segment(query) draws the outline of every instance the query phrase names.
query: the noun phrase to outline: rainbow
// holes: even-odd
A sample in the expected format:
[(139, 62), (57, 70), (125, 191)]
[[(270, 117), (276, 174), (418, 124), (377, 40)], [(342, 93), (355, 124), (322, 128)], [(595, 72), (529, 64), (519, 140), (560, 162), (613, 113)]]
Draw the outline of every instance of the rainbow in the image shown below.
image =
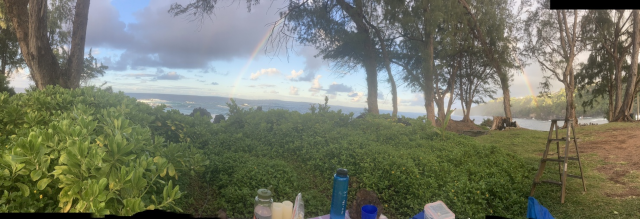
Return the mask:
[(262, 38), (251, 54), (245, 65), (241, 68), (241, 70), (238, 74), (238, 76), (234, 83), (230, 93), (229, 94), (229, 98), (233, 98), (234, 95), (238, 86), (239, 86), (242, 77), (246, 72), (246, 71), (253, 61), (258, 53), (264, 46), (264, 45), (269, 38), (269, 37), (275, 29), (283, 20), (281, 19), (277, 21), (277, 22), (274, 26), (274, 27), (269, 29)]
[(514, 58), (520, 67), (526, 84), (529, 91), (533, 98), (534, 104), (535, 102), (536, 107), (538, 107), (537, 97), (534, 92), (533, 87), (532, 87), (530, 79), (529, 79), (524, 70), (524, 69), (519, 61), (520, 60), (516, 58), (514, 53)]

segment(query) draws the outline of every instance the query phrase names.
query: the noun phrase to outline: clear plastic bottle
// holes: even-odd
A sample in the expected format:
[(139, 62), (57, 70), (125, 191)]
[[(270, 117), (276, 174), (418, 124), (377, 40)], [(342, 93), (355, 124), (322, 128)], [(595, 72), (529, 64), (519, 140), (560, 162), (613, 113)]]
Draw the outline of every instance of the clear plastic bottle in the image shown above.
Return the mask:
[(258, 194), (255, 199), (254, 212), (254, 219), (271, 219), (272, 217), (272, 213), (271, 208), (273, 203), (272, 194), (270, 190), (266, 189), (259, 189), (257, 192)]

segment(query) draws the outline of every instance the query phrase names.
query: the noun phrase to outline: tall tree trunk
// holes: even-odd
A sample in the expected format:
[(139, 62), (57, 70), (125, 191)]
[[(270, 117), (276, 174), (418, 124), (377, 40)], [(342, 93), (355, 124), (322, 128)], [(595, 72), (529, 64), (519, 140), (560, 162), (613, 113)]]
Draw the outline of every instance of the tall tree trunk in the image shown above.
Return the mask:
[(54, 54), (47, 36), (47, 0), (32, 0), (28, 1), (20, 0), (5, 0), (5, 6), (14, 26), (22, 54), (29, 68), (32, 77), (36, 85), (39, 89), (43, 89), (48, 85), (56, 85), (60, 77), (60, 68), (57, 59)]
[(500, 80), (501, 88), (504, 96), (503, 101), (503, 106), (505, 114), (505, 117), (510, 118), (512, 117), (510, 101), (509, 80), (508, 72), (504, 72), (504, 70), (496, 58), (492, 47), (488, 45), (488, 43), (483, 35), (482, 30), (478, 27), (477, 20), (475, 16), (472, 12), (470, 7), (465, 0), (458, 0), (467, 11), (471, 18), (474, 24), (468, 25), (474, 37), (479, 40), (483, 48), (483, 52), (489, 59), (492, 66), (495, 70)]
[(438, 118), (445, 118), (446, 114), (445, 112), (444, 101), (444, 97), (445, 95), (440, 93), (439, 91), (435, 96), (434, 101), (435, 103), (437, 108), (437, 112)]
[(426, 57), (422, 57), (424, 58), (422, 71), (423, 77), (424, 91), (425, 107), (427, 115), (427, 119), (435, 126), (435, 120), (434, 97), (434, 86), (433, 61), (434, 57), (433, 34), (429, 31), (426, 35), (425, 43)]
[(381, 47), (381, 52), (384, 60), (384, 64), (387, 72), (388, 73), (389, 81), (391, 87), (392, 99), (392, 105), (393, 109), (392, 113), (392, 117), (396, 118), (397, 116), (398, 109), (397, 94), (397, 88), (390, 66), (390, 60), (384, 39), (378, 27), (368, 22), (368, 21), (365, 16), (365, 20), (374, 31), (380, 43)]
[(378, 83), (376, 58), (376, 51), (374, 43), (370, 36), (369, 29), (364, 20), (364, 15), (362, 11), (363, 4), (362, 0), (354, 0), (355, 7), (351, 5), (344, 0), (336, 0), (336, 2), (344, 12), (348, 14), (351, 19), (356, 25), (356, 29), (359, 36), (361, 36), (365, 55), (363, 63), (365, 68), (368, 93), (367, 100), (368, 108), (368, 112), (372, 114), (379, 114), (377, 99)]
[[(7, 67), (6, 60), (7, 60), (6, 56), (7, 56), (6, 52), (4, 52), (2, 53), (1, 62), (3, 63), (0, 63), (1, 66), (0, 67), (1, 69), (0, 70), (4, 76), (8, 76), (9, 75), (7, 71), (6, 73), (6, 65)], [(6, 48), (8, 47), (3, 47)]]
[(616, 119), (616, 117), (620, 111), (620, 108), (622, 104), (622, 64), (623, 63), (621, 60), (616, 62), (616, 71), (614, 77), (615, 83), (614, 81), (615, 86), (615, 90), (613, 118), (614, 122)]
[(472, 120), (470, 118), (470, 113), (471, 109), (472, 101), (467, 101), (465, 108), (466, 106), (466, 114), (464, 116), (462, 121), (465, 122), (472, 122)]
[(573, 73), (570, 73), (570, 78), (568, 83), (565, 83), (566, 100), (565, 117), (565, 122), (563, 126), (564, 127), (566, 127), (568, 123), (567, 124), (568, 119), (573, 119), (573, 127), (577, 127), (579, 123), (578, 124), (578, 119), (576, 115), (575, 98), (574, 99), (575, 88), (575, 84), (573, 81)]
[(90, 0), (77, 0), (76, 2), (72, 33), (71, 48), (69, 58), (68, 56), (66, 71), (62, 71), (64, 76), (60, 83), (64, 83), (63, 87), (70, 88), (78, 88), (80, 85), (80, 78), (84, 70), (84, 53), (89, 10)]
[(501, 73), (499, 73), (499, 77), (502, 91), (503, 95), (503, 109), (505, 113), (505, 117), (510, 118), (512, 117), (511, 110), (510, 99), (509, 80), (508, 75)]
[[(634, 92), (636, 87), (636, 80), (638, 68), (638, 58), (640, 46), (640, 10), (632, 10), (633, 24), (632, 48), (631, 59), (631, 71), (628, 75), (628, 79), (627, 84), (625, 91), (624, 100), (621, 104), (620, 109), (616, 117), (615, 121), (629, 121), (635, 118), (630, 118), (630, 112), (633, 101), (635, 94)], [(618, 86), (619, 89), (622, 86)], [(618, 95), (615, 97), (618, 98)]]
[(32, 78), (37, 88), (43, 89), (48, 85), (59, 85), (65, 88), (74, 88), (78, 87), (80, 75), (82, 74), (84, 65), (84, 48), (89, 6), (89, 0), (78, 0), (76, 4), (75, 15), (73, 24), (72, 41), (68, 64), (65, 69), (61, 69), (57, 58), (54, 54), (48, 37), (47, 24), (47, 11), (48, 1), (44, 0), (4, 0), (8, 15), (15, 29), (21, 53), (29, 69), (31, 78)]
[(453, 71), (449, 78), (449, 83), (447, 91), (449, 94), (449, 98), (446, 112), (449, 112), (453, 103), (454, 97), (455, 83), (457, 76), (457, 72), (459, 68), (458, 62), (456, 62), (456, 66), (455, 66)]
[(614, 115), (613, 113), (615, 110), (613, 102), (614, 100), (614, 96), (613, 92), (614, 88), (613, 81), (613, 74), (609, 74), (608, 97), (608, 115), (607, 119), (610, 123), (611, 122), (614, 120), (613, 115)]

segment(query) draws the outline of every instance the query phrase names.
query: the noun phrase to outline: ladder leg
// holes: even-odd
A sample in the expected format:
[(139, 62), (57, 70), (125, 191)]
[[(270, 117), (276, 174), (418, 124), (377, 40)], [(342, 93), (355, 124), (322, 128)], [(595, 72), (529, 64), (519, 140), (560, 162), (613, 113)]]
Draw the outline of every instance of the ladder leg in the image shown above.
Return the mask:
[[(561, 181), (562, 177), (562, 165), (559, 161), (558, 164), (558, 170), (559, 178)], [(561, 152), (559, 146), (560, 145), (559, 142), (556, 142), (557, 154), (558, 159), (560, 159), (561, 155)], [(558, 134), (558, 128), (556, 125), (555, 134), (555, 138), (558, 139), (559, 139)]]
[[(567, 167), (569, 154), (568, 152), (570, 141), (570, 132), (572, 127), (572, 123), (568, 124), (567, 125), (567, 133), (564, 156), (562, 176), (561, 177), (561, 188), (562, 186), (561, 195), (561, 203), (564, 203), (564, 201), (566, 194), (566, 187)], [(569, 121), (567, 122), (572, 122), (570, 121)]]
[(550, 145), (551, 144), (550, 140), (552, 137), (553, 130), (555, 122), (552, 122), (548, 136), (548, 139), (546, 144), (546, 148), (543, 154), (543, 158), (540, 163), (538, 171), (535, 176), (533, 181), (532, 186), (530, 193), (530, 196), (533, 196), (535, 189), (536, 185), (539, 181), (540, 177), (543, 175), (544, 169), (546, 165), (546, 161), (545, 160), (549, 151)]
[[(558, 164), (558, 170), (559, 178), (561, 181), (562, 177), (562, 165), (559, 161)], [(559, 142), (556, 142), (557, 151), (557, 155), (558, 159), (561, 159), (561, 152), (559, 146)]]
[[(584, 193), (585, 191), (586, 193), (586, 187), (584, 179), (583, 170), (582, 165), (581, 167), (581, 162), (579, 153), (578, 148), (577, 139), (574, 139), (574, 141), (576, 152), (578, 162), (580, 170), (580, 174), (583, 186)], [(575, 136), (575, 130), (571, 130), (573, 131), (574, 138)]]

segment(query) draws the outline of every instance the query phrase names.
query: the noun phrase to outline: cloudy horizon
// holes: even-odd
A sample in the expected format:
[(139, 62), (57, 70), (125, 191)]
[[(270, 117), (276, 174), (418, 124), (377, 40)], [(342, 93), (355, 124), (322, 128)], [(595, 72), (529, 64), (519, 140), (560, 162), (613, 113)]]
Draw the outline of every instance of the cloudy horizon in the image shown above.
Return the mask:
[[(100, 85), (105, 82), (115, 90), (127, 93), (149, 93), (233, 97), (245, 99), (278, 100), (302, 102), (324, 102), (324, 96), (329, 96), (331, 104), (360, 108), (366, 107), (367, 91), (364, 69), (346, 73), (332, 71), (327, 62), (315, 57), (317, 50), (311, 47), (297, 47), (290, 57), (275, 56), (271, 53), (265, 54), (265, 38), (270, 32), (269, 24), (278, 20), (277, 9), (286, 5), (287, 1), (276, 1), (272, 4), (266, 3), (253, 6), (251, 12), (247, 12), (245, 3), (219, 4), (212, 19), (204, 19), (202, 23), (189, 21), (188, 17), (173, 17), (167, 11), (173, 2), (188, 3), (188, 0), (144, 0), (140, 1), (112, 0), (108, 1), (91, 1), (86, 40), (86, 53), (92, 48), (92, 55), (109, 67), (104, 77), (92, 80), (92, 84)], [(539, 65), (533, 64), (524, 69), (525, 74), (519, 71), (515, 73), (511, 87), (511, 97), (520, 97), (539, 93), (538, 85), (543, 80)], [(398, 86), (399, 112), (424, 112), (424, 101), (421, 93), (413, 93), (408, 87)], [(391, 110), (390, 87), (386, 81), (386, 72), (379, 72), (378, 104), (380, 109)], [(10, 77), (12, 87), (21, 90), (34, 83), (28, 79), (28, 69), (24, 69)], [(553, 81), (552, 92), (562, 88), (561, 82)], [(456, 101), (453, 108), (460, 108), (460, 104)], [(497, 97), (503, 96), (498, 88)], [(397, 77), (398, 84), (402, 84)]]

